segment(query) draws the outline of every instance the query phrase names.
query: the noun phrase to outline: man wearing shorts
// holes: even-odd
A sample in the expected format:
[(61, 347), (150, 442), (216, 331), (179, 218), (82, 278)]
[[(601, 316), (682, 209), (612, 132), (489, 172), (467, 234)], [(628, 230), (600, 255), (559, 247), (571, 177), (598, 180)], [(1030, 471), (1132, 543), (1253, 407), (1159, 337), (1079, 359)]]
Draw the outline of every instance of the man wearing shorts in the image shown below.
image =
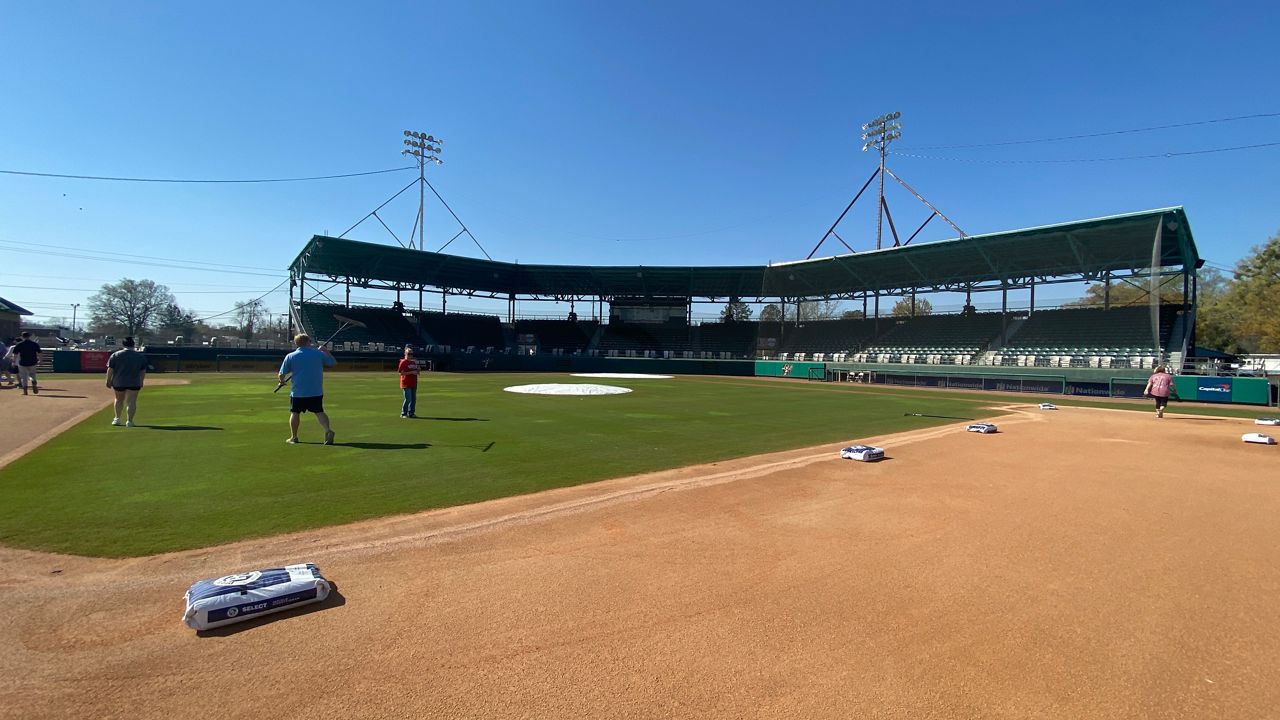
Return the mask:
[(138, 395), (143, 386), (147, 365), (146, 355), (135, 350), (135, 340), (131, 337), (126, 337), (123, 341), (123, 349), (111, 354), (107, 364), (106, 386), (114, 390), (115, 396), (113, 427), (121, 425), (121, 410), (127, 410), (125, 426), (130, 428), (135, 427), (134, 420)]
[(23, 395), (28, 395), (28, 387), (33, 394), (39, 394), (36, 370), (39, 358), (42, 353), (39, 344), (30, 339), (30, 332), (25, 331), (21, 333), (22, 340), (12, 348), (12, 352), (17, 362), (19, 383), (23, 391)]
[(290, 436), (286, 442), (290, 444), (297, 444), (301, 413), (313, 412), (324, 431), (324, 445), (333, 445), (335, 432), (331, 429), (329, 419), (323, 408), (323, 368), (335, 366), (336, 362), (325, 346), (318, 350), (311, 346), (312, 340), (308, 334), (299, 334), (294, 339), (297, 349), (285, 357), (279, 372), (279, 383), (284, 384), (292, 372), (292, 383), (290, 395)]
[(1143, 394), (1154, 399), (1156, 407), (1156, 417), (1162, 419), (1170, 396), (1173, 391), (1173, 377), (1162, 364), (1155, 368), (1148, 382)]

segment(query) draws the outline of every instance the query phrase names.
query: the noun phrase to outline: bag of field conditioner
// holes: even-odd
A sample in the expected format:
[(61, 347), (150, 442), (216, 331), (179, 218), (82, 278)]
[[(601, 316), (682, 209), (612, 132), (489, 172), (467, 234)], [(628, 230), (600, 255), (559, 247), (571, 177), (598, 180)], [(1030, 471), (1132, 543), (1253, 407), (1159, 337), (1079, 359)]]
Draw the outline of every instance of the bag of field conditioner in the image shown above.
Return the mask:
[(310, 563), (233, 574), (214, 579), (198, 581), (189, 588), (185, 595), (186, 608), (183, 617), (185, 624), (198, 631), (222, 626), (303, 605), (323, 601), (330, 593), (330, 584), (320, 574), (319, 567)]

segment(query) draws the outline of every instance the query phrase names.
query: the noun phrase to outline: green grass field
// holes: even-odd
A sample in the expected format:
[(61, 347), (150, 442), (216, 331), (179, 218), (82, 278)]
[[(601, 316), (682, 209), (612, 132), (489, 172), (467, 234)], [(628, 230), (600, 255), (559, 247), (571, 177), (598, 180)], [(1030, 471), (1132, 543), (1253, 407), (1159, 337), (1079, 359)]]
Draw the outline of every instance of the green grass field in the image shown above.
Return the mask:
[[(638, 473), (931, 426), (956, 420), (903, 416), (907, 411), (965, 418), (984, 415), (993, 403), (1037, 401), (1031, 397), (715, 377), (613, 381), (635, 389), (628, 395), (597, 397), (550, 397), (502, 393), (503, 386), (536, 382), (593, 382), (561, 375), (503, 374), (433, 374), (423, 379), (416, 421), (399, 419), (400, 396), (394, 377), (341, 374), (328, 379), (326, 402), (337, 432), (337, 446), (325, 447), (316, 421), (304, 415), (300, 446), (286, 446), (287, 397), (271, 394), (273, 377), (193, 375), (190, 385), (149, 387), (142, 395), (137, 429), (112, 427), (107, 409), (0, 471), (0, 544), (90, 556), (119, 557), (154, 554), (538, 491)], [(1058, 403), (1148, 410), (1147, 405), (1061, 399)], [(1257, 415), (1258, 411), (1196, 406), (1203, 413)]]

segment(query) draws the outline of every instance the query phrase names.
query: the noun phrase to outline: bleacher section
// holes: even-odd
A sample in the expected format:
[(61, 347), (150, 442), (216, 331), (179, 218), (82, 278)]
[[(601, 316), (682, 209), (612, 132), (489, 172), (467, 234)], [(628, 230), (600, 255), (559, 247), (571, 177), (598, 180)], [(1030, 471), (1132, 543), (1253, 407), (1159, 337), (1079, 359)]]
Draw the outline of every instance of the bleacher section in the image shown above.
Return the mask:
[(490, 349), (503, 350), (507, 345), (501, 321), (497, 316), (454, 313), (441, 313), (416, 311), (412, 314), (418, 319), (421, 341), (427, 345), (450, 346), (456, 350), (465, 351), (469, 348), (482, 351)]
[(681, 353), (692, 350), (691, 329), (688, 325), (671, 323), (657, 324), (611, 322), (606, 325), (599, 348), (606, 351), (644, 351)]
[[(760, 323), (752, 321), (702, 323), (695, 331), (696, 350), (707, 352), (718, 353), (727, 352), (736, 357), (751, 357), (756, 351), (756, 345), (761, 327)], [(778, 327), (773, 322), (772, 327)]]
[(568, 353), (580, 352), (587, 349), (599, 326), (597, 321), (544, 320), (517, 320), (515, 324), (515, 335), (534, 335), (541, 352), (552, 352), (559, 350)]
[[(1012, 315), (1003, 321), (999, 313), (923, 316), (912, 318), (881, 317), (878, 324), (872, 319), (808, 320), (800, 324), (771, 322), (709, 322), (692, 327), (678, 321), (660, 324), (613, 322), (603, 326), (596, 321), (522, 320), (506, 327), (498, 316), (414, 311), (409, 318), (392, 308), (303, 303), (298, 310), (303, 326), (319, 343), (339, 328), (335, 313), (365, 323), (365, 328), (347, 328), (337, 340), (337, 350), (357, 342), (365, 352), (380, 343), (394, 350), (411, 343), (454, 352), (515, 352), (518, 336), (534, 335), (539, 353), (597, 353), (619, 356), (694, 358), (765, 358), (806, 361), (963, 365), (975, 363), (999, 366), (1077, 368), (1150, 368), (1162, 359), (1161, 353), (1180, 350), (1181, 338), (1171, 338), (1181, 312), (1180, 304), (1162, 307), (1158, 349), (1151, 339), (1150, 310), (1145, 306), (1037, 310), (1025, 319)], [(1006, 326), (1010, 337), (998, 344)], [(774, 347), (758, 340), (775, 338)], [(599, 336), (598, 348), (591, 344)]]
[(356, 342), (366, 345), (370, 343), (382, 343), (399, 347), (417, 341), (417, 332), (411, 323), (398, 311), (383, 307), (349, 307), (338, 305), (311, 303), (303, 303), (300, 307), (301, 321), (305, 330), (313, 337), (314, 342), (320, 343), (339, 329), (341, 323), (333, 317), (335, 313), (366, 324), (366, 328), (348, 327), (335, 340), (341, 349), (343, 343)]
[(807, 320), (797, 324), (790, 322), (781, 327), (779, 357), (786, 355), (794, 359), (805, 359), (794, 356), (802, 354), (811, 360), (815, 354), (830, 355), (852, 353), (871, 341), (875, 334), (875, 321), (866, 319), (841, 319), (837, 320)]
[(1085, 308), (1036, 311), (1016, 331), (1001, 351), (989, 355), (987, 362), (993, 365), (1049, 367), (1119, 367), (1150, 368), (1160, 361), (1161, 349), (1169, 349), (1170, 335), (1182, 306), (1166, 305), (1161, 308), (1159, 348), (1155, 346), (1152, 336), (1150, 308), (1143, 306), (1131, 306), (1106, 309)]
[[(888, 318), (889, 326), (875, 341), (874, 345), (854, 355), (853, 360), (859, 362), (919, 363), (932, 364), (971, 364), (978, 353), (987, 349), (1002, 331), (1002, 316), (998, 313), (979, 313), (967, 315), (929, 315), (910, 318)], [(882, 331), (886, 321), (882, 319)]]

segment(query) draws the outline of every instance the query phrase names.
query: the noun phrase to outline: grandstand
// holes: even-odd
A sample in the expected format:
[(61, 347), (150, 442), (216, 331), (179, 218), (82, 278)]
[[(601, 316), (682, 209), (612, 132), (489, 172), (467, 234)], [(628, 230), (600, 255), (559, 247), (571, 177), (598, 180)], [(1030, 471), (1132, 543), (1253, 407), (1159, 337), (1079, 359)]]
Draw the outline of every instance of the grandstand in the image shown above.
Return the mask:
[(298, 306), (299, 324), (313, 336), (318, 343), (338, 330), (340, 322), (333, 317), (337, 314), (365, 323), (365, 328), (351, 327), (343, 331), (341, 341), (349, 343), (360, 343), (365, 346), (382, 344), (397, 350), (405, 345), (417, 342), (418, 332), (400, 312), (389, 308), (352, 306), (329, 304), (305, 303)]
[[(581, 353), (589, 348), (600, 326), (599, 322), (591, 321), (535, 319), (520, 319), (515, 321), (514, 328), (518, 344), (532, 346), (546, 352)], [(521, 341), (520, 337), (525, 337), (527, 341)]]
[[(1010, 367), (1145, 368), (1170, 356), (1180, 358), (1193, 342), (1196, 270), (1201, 264), (1184, 210), (1178, 207), (766, 266), (688, 267), (523, 265), (455, 256), (321, 236), (313, 237), (289, 269), (298, 296), (291, 296), (292, 320), (320, 338), (335, 330), (334, 312), (360, 320), (369, 326), (344, 336), (349, 341), (395, 347), (408, 343), (425, 346), (430, 354), (575, 354), (608, 357), (773, 359), (880, 365), (952, 365)], [(1168, 283), (1182, 280), (1184, 303), (1158, 307), (1159, 337), (1153, 336), (1151, 307), (1052, 309), (1035, 307), (1035, 290), (1052, 284), (1090, 282)], [(859, 302), (870, 317), (796, 321), (790, 309), (786, 321), (691, 322), (693, 302), (723, 302), (726, 297), (794, 309), (801, 302), (820, 300)], [(941, 292), (966, 294), (966, 313), (904, 317), (871, 314), (883, 299)], [(418, 309), (411, 311), (312, 302), (336, 284), (391, 292), (417, 294)], [(507, 316), (426, 311), (421, 307), (425, 295), (438, 295), (442, 309), (451, 295), (507, 300)], [(577, 301), (593, 308), (589, 321), (516, 318), (516, 303)], [(1000, 312), (975, 312), (970, 297), (984, 293), (998, 294)], [(1029, 293), (1029, 304), (1010, 309), (1009, 292)]]

